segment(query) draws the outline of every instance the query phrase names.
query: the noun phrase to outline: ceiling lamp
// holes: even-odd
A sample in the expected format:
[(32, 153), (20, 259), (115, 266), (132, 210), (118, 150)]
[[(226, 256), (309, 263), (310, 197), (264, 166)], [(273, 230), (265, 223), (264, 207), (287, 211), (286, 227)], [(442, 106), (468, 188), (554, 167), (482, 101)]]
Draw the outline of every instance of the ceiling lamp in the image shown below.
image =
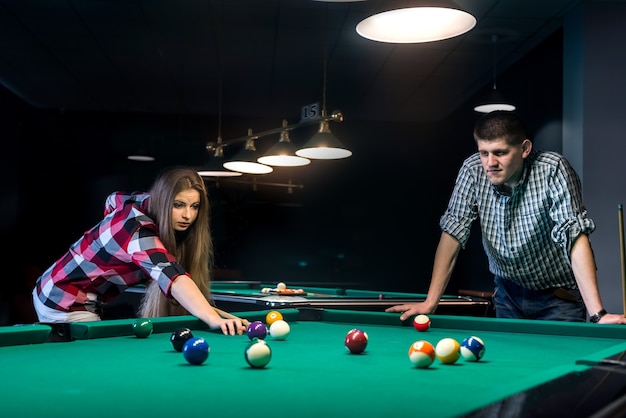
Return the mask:
[(217, 145), (209, 143), (206, 147), (208, 151), (214, 150), (213, 156), (208, 160), (206, 164), (198, 169), (198, 174), (203, 177), (231, 177), (242, 176), (241, 172), (229, 170), (223, 166), (224, 162), (223, 145), (221, 145), (221, 137), (218, 136)]
[[(296, 155), (303, 157), (314, 159), (339, 159), (351, 156), (352, 152), (343, 145), (336, 136), (331, 133), (325, 109), (322, 109), (322, 115), (323, 119), (320, 123), (320, 127), (317, 133), (306, 142), (303, 147), (296, 151)], [(344, 119), (340, 112), (335, 112), (331, 117), (339, 120)]]
[(283, 129), (280, 133), (280, 140), (268, 150), (268, 152), (257, 160), (260, 163), (273, 166), (292, 167), (303, 166), (311, 163), (311, 161), (307, 158), (295, 154), (296, 148), (291, 142), (289, 136), (289, 130), (285, 128), (288, 126), (286, 120), (283, 120)]
[(273, 168), (267, 165), (263, 164), (257, 162), (258, 154), (255, 147), (254, 140), (251, 135), (251, 131), (250, 129), (247, 138), (245, 148), (241, 151), (231, 160), (224, 163), (223, 166), (228, 169), (231, 170), (249, 174), (265, 174), (273, 172)]
[(517, 108), (512, 104), (506, 101), (502, 95), (497, 91), (496, 84), (496, 73), (497, 53), (496, 46), (498, 39), (498, 35), (492, 35), (491, 39), (494, 46), (493, 59), (493, 85), (492, 89), (487, 96), (481, 103), (474, 107), (474, 111), (482, 113), (488, 113), (497, 110), (513, 111)]
[(457, 5), (450, 1), (438, 1), (436, 2), (423, 2), (427, 5), (390, 10), (373, 15), (363, 20), (356, 26), (356, 30), (359, 35), (370, 40), (389, 43), (416, 43), (437, 41), (462, 35), (472, 29), (476, 24), (476, 18), (469, 13), (459, 9)]

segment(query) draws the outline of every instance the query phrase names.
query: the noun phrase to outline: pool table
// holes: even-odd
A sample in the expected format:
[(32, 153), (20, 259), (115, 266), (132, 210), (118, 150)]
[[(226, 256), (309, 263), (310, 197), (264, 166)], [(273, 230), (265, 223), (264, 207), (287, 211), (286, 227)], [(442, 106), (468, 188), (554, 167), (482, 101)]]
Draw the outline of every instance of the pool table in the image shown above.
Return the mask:
[[(48, 342), (47, 333), (56, 332), (52, 325), (36, 324), (0, 328), (1, 415), (9, 417), (183, 417), (187, 416), (242, 417), (463, 417), (495, 416), (499, 417), (612, 416), (610, 410), (625, 410), (626, 377), (623, 359), (626, 348), (626, 326), (501, 319), (485, 317), (431, 315), (432, 325), (428, 331), (417, 332), (409, 320), (402, 322), (393, 313), (313, 308), (280, 310), (292, 329), (286, 340), (265, 339), (272, 349), (272, 359), (265, 368), (250, 368), (244, 358), (244, 350), (249, 342), (248, 336), (226, 336), (208, 329), (193, 316), (153, 318), (154, 333), (147, 338), (136, 338), (132, 332), (132, 318), (88, 323), (63, 324), (72, 337), (66, 342)], [(469, 335), (479, 336), (486, 344), (486, 353), (480, 361), (472, 362), (461, 359), (452, 365), (436, 361), (428, 368), (415, 368), (408, 359), (408, 348), (414, 341), (423, 339), (436, 344), (441, 338), (450, 337), (461, 341)], [(172, 331), (181, 325), (191, 328), (194, 335), (204, 337), (211, 347), (208, 359), (202, 365), (191, 365), (172, 346), (169, 339)], [(360, 328), (367, 332), (370, 341), (362, 354), (350, 354), (343, 345), (345, 334), (352, 328)], [(249, 321), (263, 320), (268, 310), (238, 313)]]
[[(245, 311), (263, 309), (301, 308), (305, 307), (377, 311), (383, 311), (388, 307), (399, 304), (424, 301), (426, 294), (357, 289), (339, 285), (331, 287), (307, 286), (292, 284), (289, 288), (303, 290), (305, 294), (297, 295), (270, 294), (261, 292), (265, 288), (275, 288), (276, 284), (266, 284), (256, 281), (214, 281), (211, 286), (213, 298), (216, 306), (227, 311)], [(444, 295), (441, 299), (437, 314), (485, 316), (490, 315), (491, 307), (490, 299), (466, 295)]]
[[(290, 284), (289, 288), (302, 289), (304, 294), (285, 295), (262, 293), (263, 288), (275, 288), (276, 283), (269, 284), (258, 281), (236, 280), (238, 281), (213, 281), (210, 286), (215, 307), (230, 312), (270, 309), (301, 308), (307, 307), (356, 310), (383, 311), (390, 306), (421, 301), (425, 300), (426, 294), (357, 289), (355, 283), (333, 283), (326, 286), (314, 286), (295, 283)], [(445, 295), (441, 298), (437, 313), (445, 315), (494, 316), (490, 295), (480, 292), (462, 291), (468, 293), (456, 295)], [(104, 319), (116, 319), (134, 317), (146, 288), (141, 286), (130, 288), (108, 306), (104, 306)]]

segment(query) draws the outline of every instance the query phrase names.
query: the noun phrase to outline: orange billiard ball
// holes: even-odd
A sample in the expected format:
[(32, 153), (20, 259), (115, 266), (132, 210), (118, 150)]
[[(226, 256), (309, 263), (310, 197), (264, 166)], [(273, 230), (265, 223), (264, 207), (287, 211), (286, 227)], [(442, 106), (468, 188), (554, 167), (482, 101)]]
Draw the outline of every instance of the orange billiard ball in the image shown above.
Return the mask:
[(414, 319), (413, 324), (416, 330), (423, 332), (427, 331), (430, 327), (431, 322), (429, 317), (427, 315), (419, 314), (421, 315), (417, 315)]
[(434, 361), (436, 356), (435, 352), (435, 348), (430, 342), (423, 340), (418, 340), (413, 343), (409, 348), (408, 353), (409, 358), (412, 364), (418, 368), (426, 368), (430, 366)]

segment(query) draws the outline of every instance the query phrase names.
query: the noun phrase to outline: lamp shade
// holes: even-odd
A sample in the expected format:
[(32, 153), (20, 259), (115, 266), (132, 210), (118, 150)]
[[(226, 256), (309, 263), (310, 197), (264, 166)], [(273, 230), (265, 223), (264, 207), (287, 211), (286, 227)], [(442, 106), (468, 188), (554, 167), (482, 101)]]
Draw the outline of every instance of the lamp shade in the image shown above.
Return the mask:
[(223, 165), (225, 160), (223, 153), (223, 146), (217, 146), (214, 154), (207, 162), (207, 163), (198, 169), (198, 174), (203, 177), (233, 177), (240, 176), (243, 174), (239, 172), (226, 169)]
[(294, 167), (308, 165), (311, 161), (307, 158), (295, 154), (296, 148), (289, 139), (288, 130), (282, 130), (280, 136), (280, 140), (269, 149), (266, 154), (256, 160), (263, 164), (274, 166)]
[(245, 148), (241, 151), (231, 160), (224, 163), (223, 166), (229, 170), (250, 174), (265, 174), (273, 172), (273, 168), (267, 165), (263, 164), (257, 162), (258, 154), (254, 145), (254, 139), (247, 139)]
[(409, 7), (386, 11), (370, 16), (357, 24), (356, 30), (359, 35), (370, 40), (389, 43), (417, 43), (437, 41), (462, 35), (472, 29), (477, 24), (474, 16), (458, 8), (450, 2), (441, 2), (442, 6), (429, 6)]
[(321, 122), (319, 131), (301, 148), (296, 151), (296, 155), (307, 158), (316, 159), (339, 159), (348, 157), (352, 155), (352, 152), (345, 147), (331, 132), (329, 126), (328, 121), (325, 120)]
[(480, 101), (479, 104), (474, 107), (474, 111), (481, 113), (489, 113), (493, 111), (498, 110), (512, 111), (516, 109), (516, 106), (504, 99), (504, 97), (494, 87), (490, 92), (485, 98), (486, 99)]

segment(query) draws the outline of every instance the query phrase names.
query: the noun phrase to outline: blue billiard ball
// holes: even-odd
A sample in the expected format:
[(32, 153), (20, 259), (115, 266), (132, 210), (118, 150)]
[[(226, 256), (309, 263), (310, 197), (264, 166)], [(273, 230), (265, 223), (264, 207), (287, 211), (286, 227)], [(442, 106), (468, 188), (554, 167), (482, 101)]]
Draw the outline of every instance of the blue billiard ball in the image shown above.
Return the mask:
[(472, 361), (477, 361), (481, 359), (484, 355), (485, 351), (485, 346), (483, 341), (479, 337), (473, 336), (465, 338), (462, 342), (460, 350), (461, 354), (465, 360)]
[(187, 340), (184, 344), (182, 350), (183, 355), (186, 360), (191, 364), (195, 365), (199, 365), (205, 362), (209, 355), (210, 349), (209, 345), (204, 338), (199, 337), (195, 337)]
[(253, 340), (254, 338), (261, 339), (265, 339), (267, 335), (268, 331), (266, 325), (261, 321), (252, 321), (247, 328), (247, 334), (250, 340)]

